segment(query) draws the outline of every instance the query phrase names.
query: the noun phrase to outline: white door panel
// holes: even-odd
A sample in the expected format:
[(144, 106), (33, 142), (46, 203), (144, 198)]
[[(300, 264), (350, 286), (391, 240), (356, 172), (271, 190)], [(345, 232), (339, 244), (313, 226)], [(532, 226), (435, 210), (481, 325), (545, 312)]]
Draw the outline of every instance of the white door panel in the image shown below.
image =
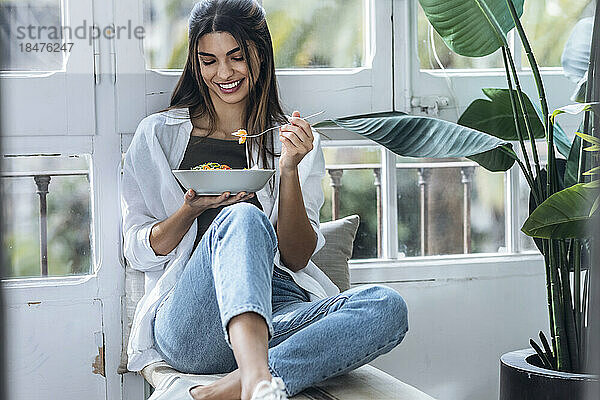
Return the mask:
[(93, 100), (94, 96), (94, 84), (93, 75), (85, 75), (79, 74), (67, 76), (64, 72), (57, 72), (48, 77), (24, 78), (2, 78), (2, 97), (10, 100), (2, 102), (2, 126), (3, 136), (77, 135), (93, 135), (95, 131), (94, 124), (95, 113)]
[(86, 399), (90, 400), (106, 398), (106, 380), (104, 376), (104, 349), (102, 329), (102, 303), (98, 300), (49, 300), (39, 301), (33, 294), (28, 302), (13, 302), (9, 292), (7, 298), (5, 321), (10, 328), (7, 332), (6, 344), (7, 352), (7, 366), (8, 399), (32, 400), (45, 399), (77, 400)]

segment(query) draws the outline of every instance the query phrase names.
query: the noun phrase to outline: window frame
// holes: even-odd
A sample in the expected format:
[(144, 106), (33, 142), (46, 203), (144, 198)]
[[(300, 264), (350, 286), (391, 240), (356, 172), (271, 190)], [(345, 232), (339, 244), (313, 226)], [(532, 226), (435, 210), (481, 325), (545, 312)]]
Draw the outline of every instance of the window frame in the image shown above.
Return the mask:
[[(392, 0), (365, 0), (368, 7), (368, 39), (370, 43), (366, 66), (358, 68), (277, 69), (276, 72), (281, 100), (287, 113), (302, 107), (302, 112), (308, 114), (325, 110), (323, 118), (338, 117), (350, 114), (388, 110), (392, 108), (392, 22), (390, 17), (392, 10)], [(143, 44), (130, 41), (120, 41), (116, 46), (117, 77), (117, 101), (128, 106), (127, 113), (121, 113), (118, 106), (118, 130), (120, 134), (132, 133), (142, 118), (167, 106), (173, 89), (182, 70), (148, 69), (143, 54)], [(124, 21), (119, 18), (130, 17), (133, 24), (143, 25), (143, 0), (130, 0), (115, 3), (115, 25), (122, 25)], [(139, 102), (140, 95), (144, 97), (145, 102)], [(325, 96), (329, 93), (335, 93), (335, 96)], [(339, 132), (342, 137), (347, 134)]]
[[(422, 114), (418, 107), (413, 106), (414, 98), (426, 98), (434, 96), (445, 96), (451, 101), (448, 107), (440, 107), (437, 117), (455, 122), (460, 114), (474, 99), (483, 97), (481, 87), (506, 87), (506, 79), (504, 69), (475, 69), (421, 70), (418, 56), (417, 29), (419, 0), (394, 1), (394, 17), (394, 109), (413, 114)], [(498, 255), (513, 257), (524, 255), (535, 255), (536, 251), (522, 251), (520, 242), (519, 205), (519, 167), (515, 165), (505, 173), (505, 240), (507, 253), (475, 254), (479, 259), (493, 262)], [(562, 93), (569, 93), (574, 85), (564, 76), (560, 67), (544, 67), (539, 69), (543, 78), (550, 109), (557, 108), (569, 102)], [(537, 98), (531, 68), (522, 68), (520, 40), (513, 30), (509, 37), (522, 86), (532, 99)], [(392, 243), (397, 236), (396, 219), (392, 221), (384, 219), (384, 224), (390, 225), (384, 238), (389, 250), (394, 248)], [(574, 118), (567, 117), (561, 122), (566, 132), (574, 132), (577, 126)], [(462, 91), (457, 98), (453, 98), (453, 94), (447, 87), (446, 79), (452, 80), (454, 87), (460, 87)], [(390, 251), (385, 254), (389, 258), (397, 258), (397, 251)], [(419, 261), (420, 257), (407, 257), (405, 262)], [(383, 166), (382, 176), (386, 168), (392, 168), (392, 164)], [(447, 255), (446, 260), (454, 260), (455, 256)], [(390, 197), (388, 206), (394, 204)], [(387, 183), (382, 178), (382, 186)], [(468, 259), (472, 255), (462, 255)]]
[[(71, 138), (62, 136), (49, 138), (55, 147), (50, 146), (49, 142), (43, 141), (46, 146), (35, 145), (28, 148), (23, 145), (23, 140), (19, 143), (15, 144), (15, 142), (3, 143), (8, 138), (3, 138), (1, 157), (8, 155), (13, 156), (33, 157), (40, 156), (54, 156), (58, 155), (62, 157), (73, 155), (81, 156), (86, 158), (88, 162), (87, 175), (89, 183), (89, 227), (90, 241), (89, 272), (80, 274), (51, 275), (47, 276), (36, 275), (32, 276), (1, 278), (1, 282), (20, 282), (16, 285), (27, 285), (37, 282), (44, 286), (53, 286), (49, 282), (53, 282), (60, 284), (67, 282), (74, 283), (72, 282), (84, 283), (91, 277), (95, 276), (100, 267), (97, 256), (98, 252), (98, 244), (96, 238), (100, 237), (100, 230), (96, 227), (95, 220), (98, 219), (95, 214), (100, 210), (95, 206), (96, 200), (94, 197), (98, 190), (94, 190), (95, 177), (94, 170), (94, 160), (92, 152), (91, 141), (83, 141), (74, 145), (71, 143), (71, 148), (65, 147)], [(48, 194), (52, 194), (53, 192), (51, 179)], [(74, 169), (66, 169), (63, 171), (72, 172)], [(51, 242), (48, 236), (47, 241), (49, 247)]]
[[(2, 126), (3, 136), (54, 136), (58, 131), (62, 135), (94, 135), (96, 114), (94, 101), (95, 79), (94, 53), (98, 43), (88, 44), (87, 39), (78, 39), (74, 37), (70, 39), (74, 44), (61, 70), (47, 71), (0, 71), (0, 81), (5, 98), (11, 98), (12, 102), (2, 102)], [(79, 25), (81, 21), (94, 21), (92, 0), (59, 0), (61, 8), (61, 26)], [(25, 38), (23, 42), (37, 42)], [(35, 119), (30, 113), (34, 109)], [(39, 96), (40, 92), (45, 93), (44, 97)], [(22, 107), (25, 103), (29, 107)]]

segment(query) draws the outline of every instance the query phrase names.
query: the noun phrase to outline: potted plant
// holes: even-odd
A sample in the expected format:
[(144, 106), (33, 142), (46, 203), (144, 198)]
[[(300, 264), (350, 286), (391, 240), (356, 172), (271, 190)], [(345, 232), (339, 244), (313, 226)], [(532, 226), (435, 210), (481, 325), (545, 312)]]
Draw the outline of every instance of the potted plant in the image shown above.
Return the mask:
[[(596, 154), (600, 147), (600, 82), (600, 2), (597, 1), (587, 71), (579, 80), (577, 96), (583, 103), (566, 106), (550, 113), (540, 72), (519, 18), (522, 14), (524, 0), (419, 0), (427, 18), (451, 50), (460, 55), (471, 57), (481, 57), (502, 49), (508, 88), (483, 89), (489, 100), (475, 100), (465, 111), (456, 124), (433, 118), (408, 115), (397, 111), (353, 116), (326, 121), (316, 125), (317, 128), (337, 125), (373, 140), (400, 156), (441, 158), (450, 157), (467, 157), (490, 171), (507, 171), (516, 161), (530, 188), (530, 214), (521, 231), (534, 238), (545, 262), (551, 340), (540, 331), (540, 345), (531, 339), (532, 349), (505, 354), (501, 360), (501, 399), (522, 399), (577, 398), (586, 385), (598, 385), (598, 377), (584, 374), (586, 367), (588, 316), (590, 253), (590, 220), (599, 208), (597, 177), (600, 173)], [(514, 27), (518, 33), (531, 66), (541, 106), (536, 107), (522, 90), (506, 36)], [(574, 140), (570, 141), (555, 119), (560, 113), (583, 114), (583, 122)], [(536, 139), (545, 139), (547, 147), (547, 166), (542, 165), (536, 145)], [(519, 145), (519, 156), (514, 150), (510, 141)], [(472, 34), (472, 26), (478, 26), (477, 36)], [(581, 279), (581, 272), (585, 270), (585, 280)]]

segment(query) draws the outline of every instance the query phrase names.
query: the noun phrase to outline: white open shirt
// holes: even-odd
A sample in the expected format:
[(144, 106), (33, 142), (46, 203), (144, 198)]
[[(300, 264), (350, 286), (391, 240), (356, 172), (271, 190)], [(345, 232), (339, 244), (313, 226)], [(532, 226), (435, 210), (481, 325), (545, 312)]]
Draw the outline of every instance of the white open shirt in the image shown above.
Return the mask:
[[(152, 326), (156, 309), (161, 300), (172, 289), (190, 257), (197, 232), (197, 221), (195, 220), (176, 248), (166, 255), (156, 255), (150, 245), (149, 238), (152, 226), (170, 216), (183, 205), (184, 193), (170, 170), (178, 168), (183, 158), (190, 136), (192, 125), (187, 107), (149, 115), (140, 122), (124, 159), (121, 204), (123, 219), (124, 255), (130, 267), (145, 272), (145, 294), (137, 305), (128, 344), (128, 370), (139, 371), (149, 364), (163, 359), (154, 348)], [(319, 228), (319, 211), (324, 201), (321, 181), (325, 174), (325, 164), (319, 132), (313, 130), (313, 149), (307, 153), (298, 166), (299, 179), (304, 203), (309, 221), (317, 235), (317, 243), (313, 255), (325, 245), (325, 239)], [(340, 289), (310, 260), (304, 268), (297, 272), (292, 271), (282, 264), (278, 248), (273, 263), (289, 273), (297, 284), (309, 293), (311, 301), (338, 294)], [(279, 157), (274, 158), (275, 177), (274, 194), (270, 194), (269, 183), (255, 194), (273, 226), (277, 222), (280, 178), (278, 166)], [(275, 153), (281, 153), (281, 143), (276, 135), (278, 130), (272, 130), (273, 140)], [(258, 149), (254, 146), (251, 158), (246, 144), (246, 160), (258, 159)], [(264, 165), (259, 162), (249, 161), (248, 167)], [(267, 155), (268, 166), (270, 161)]]

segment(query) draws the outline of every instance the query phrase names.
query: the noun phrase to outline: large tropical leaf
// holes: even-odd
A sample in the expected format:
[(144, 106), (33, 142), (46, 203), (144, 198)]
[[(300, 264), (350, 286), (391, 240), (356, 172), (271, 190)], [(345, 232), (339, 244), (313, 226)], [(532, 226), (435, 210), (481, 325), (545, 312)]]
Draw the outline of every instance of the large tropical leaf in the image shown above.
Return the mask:
[(506, 144), (494, 149), (467, 157), (486, 169), (492, 172), (504, 172), (511, 168), (512, 166), (518, 158), (511, 144)]
[(579, 102), (581, 103), (585, 102), (586, 91), (587, 87), (587, 80), (588, 72), (586, 71), (584, 75), (577, 83), (577, 85), (570, 98), (571, 101)]
[[(510, 93), (508, 89), (489, 88), (481, 89), (490, 100), (484, 99), (477, 99), (472, 102), (458, 120), (458, 124), (466, 126), (484, 132), (501, 139), (514, 141), (518, 140), (510, 98)], [(544, 127), (532, 103), (529, 98), (525, 93), (521, 92), (524, 97), (529, 122), (535, 138), (540, 139), (545, 137)], [(517, 102), (519, 122), (525, 140), (528, 139), (524, 123), (524, 119)], [(516, 100), (517, 91), (513, 89), (513, 94)]]
[(487, 169), (493, 171), (505, 171), (513, 165), (516, 157), (506, 142), (485, 133), (444, 120), (421, 116), (414, 116), (399, 112), (382, 112), (327, 120), (314, 125), (315, 128), (338, 126), (377, 142), (398, 155), (410, 157), (441, 158), (467, 157), (477, 155), (474, 160)]
[(595, 113), (600, 113), (600, 102), (594, 102), (590, 103), (582, 103), (572, 104), (558, 108), (552, 113), (551, 118), (554, 120), (556, 116), (561, 114), (566, 113), (574, 115), (583, 112), (591, 111)]
[[(483, 92), (491, 100), (483, 99), (477, 99), (471, 103), (459, 119), (458, 123), (487, 133), (502, 139), (514, 141), (518, 140), (508, 89), (490, 88), (483, 88)], [(543, 115), (539, 107), (533, 104), (526, 93), (522, 92), (530, 126), (536, 139), (541, 139), (545, 137), (545, 131), (542, 122)], [(564, 157), (568, 157), (570, 149), (570, 143), (565, 133), (556, 122), (554, 126), (554, 138), (557, 149)], [(525, 128), (523, 115), (519, 104), (516, 104), (521, 128), (525, 140), (529, 139)], [(516, 100), (517, 91), (513, 88), (513, 94)]]
[(580, 20), (574, 27), (565, 45), (561, 58), (561, 62), (565, 76), (577, 84), (577, 85), (570, 99), (577, 102), (584, 102), (587, 83), (587, 75), (590, 55), (593, 25), (593, 17), (588, 17)]
[(580, 20), (574, 27), (565, 45), (561, 58), (561, 62), (565, 75), (574, 82), (579, 82), (584, 76), (588, 69), (591, 45), (593, 25), (593, 17), (588, 17)]
[(591, 224), (592, 220), (590, 213), (597, 197), (597, 190), (589, 184), (580, 183), (553, 194), (534, 210), (524, 224), (521, 230), (529, 236), (540, 238), (553, 239), (584, 238), (589, 237), (591, 233)]
[[(499, 49), (503, 44), (503, 39), (499, 38), (500, 31), (504, 37), (515, 26), (505, 0), (419, 0), (425, 14), (433, 27), (440, 35), (449, 48), (459, 55), (471, 57), (480, 57), (488, 55)], [(518, 15), (522, 16), (524, 0), (512, 0)]]

